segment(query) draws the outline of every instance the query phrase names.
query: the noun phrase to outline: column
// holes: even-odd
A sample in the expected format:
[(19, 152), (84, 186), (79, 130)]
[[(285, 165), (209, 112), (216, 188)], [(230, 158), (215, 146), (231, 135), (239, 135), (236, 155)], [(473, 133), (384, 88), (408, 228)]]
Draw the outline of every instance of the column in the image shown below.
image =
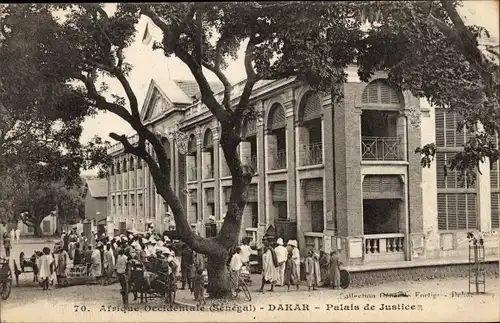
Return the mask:
[(219, 140), (219, 128), (216, 126), (212, 128), (213, 140), (214, 149), (213, 147), (214, 158), (214, 167), (213, 171), (214, 181), (214, 210), (216, 221), (220, 221), (221, 217), (221, 204), (220, 198), (221, 194), (220, 175), (220, 164), (219, 145), (220, 147)]
[(476, 185), (477, 189), (477, 204), (478, 218), (477, 229), (481, 232), (492, 232), (491, 219), (491, 214), (492, 210), (491, 205), (491, 196), (490, 173), (490, 163), (488, 158), (485, 158), (485, 160), (483, 163), (479, 163), (479, 171), (477, 175)]
[[(264, 127), (262, 118), (259, 118), (256, 123), (257, 139), (257, 153), (258, 183), (258, 188), (257, 186), (258, 194), (257, 198), (258, 204), (258, 220), (257, 243), (259, 246), (268, 224), (266, 220), (267, 208), (269, 201), (266, 194), (267, 188), (266, 177), (266, 161), (269, 155), (266, 151), (268, 151), (264, 134)], [(264, 110), (264, 103), (262, 100), (260, 108), (263, 113)]]
[(361, 166), (361, 107), (356, 105), (356, 97), (360, 96), (365, 86), (363, 83), (348, 83), (343, 85), (344, 91), (344, 95), (343, 99), (339, 100), (337, 108), (333, 109), (334, 116), (332, 121), (336, 123), (333, 128), (333, 133), (335, 152), (335, 157), (334, 166), (336, 171), (335, 176), (336, 214), (337, 215), (338, 235), (344, 239), (341, 247), (342, 251), (347, 258), (348, 262), (358, 262), (362, 261), (363, 247), (362, 232), (363, 224)]
[(197, 168), (196, 170), (197, 174), (197, 194), (196, 198), (197, 200), (197, 224), (201, 222), (202, 228), (200, 234), (205, 237), (204, 223), (203, 206), (204, 205), (202, 181), (203, 180), (202, 173), (202, 138), (201, 129), (197, 126), (195, 132), (196, 133), (197, 153), (197, 160), (196, 164)]
[(287, 186), (287, 197), (288, 217), (290, 221), (297, 221), (296, 195), (296, 168), (297, 166), (295, 156), (295, 144), (297, 140), (295, 133), (294, 123), (295, 119), (294, 110), (296, 103), (291, 89), (289, 95), (290, 100), (284, 104), (285, 109), (286, 123), (285, 129), (286, 133), (286, 149), (287, 159), (286, 163), (288, 171)]
[(324, 173), (323, 184), (324, 206), (324, 213), (325, 229), (328, 235), (334, 235), (335, 226), (333, 214), (335, 210), (334, 187), (335, 174), (334, 163), (333, 129), (332, 103), (331, 95), (328, 95), (323, 98), (323, 113), (322, 120), (323, 142), (323, 157)]

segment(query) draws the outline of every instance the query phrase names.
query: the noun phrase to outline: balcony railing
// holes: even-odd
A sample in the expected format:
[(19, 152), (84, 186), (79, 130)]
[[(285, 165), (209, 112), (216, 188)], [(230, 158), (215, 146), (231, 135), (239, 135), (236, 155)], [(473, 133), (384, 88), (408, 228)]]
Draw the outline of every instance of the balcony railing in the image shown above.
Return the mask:
[(404, 234), (398, 233), (391, 234), (382, 234), (366, 235), (364, 236), (365, 242), (365, 254), (381, 254), (396, 253), (400, 253), (404, 252)]
[(287, 160), (286, 150), (278, 150), (274, 155), (274, 157), (273, 162), (271, 166), (271, 170), (285, 169), (287, 164), (286, 162)]
[(304, 166), (320, 164), (322, 163), (322, 144), (320, 143), (314, 143), (316, 144), (304, 145), (303, 144), (303, 148), (301, 152), (301, 165)]
[(207, 164), (204, 168), (204, 179), (210, 179), (214, 177), (213, 170), (213, 165)]
[(190, 169), (190, 173), (188, 175), (188, 181), (196, 181), (197, 179), (197, 168), (195, 167), (193, 167)]
[(403, 160), (403, 156), (401, 148), (401, 139), (398, 137), (362, 137), (362, 160), (378, 160), (382, 161), (397, 160)]

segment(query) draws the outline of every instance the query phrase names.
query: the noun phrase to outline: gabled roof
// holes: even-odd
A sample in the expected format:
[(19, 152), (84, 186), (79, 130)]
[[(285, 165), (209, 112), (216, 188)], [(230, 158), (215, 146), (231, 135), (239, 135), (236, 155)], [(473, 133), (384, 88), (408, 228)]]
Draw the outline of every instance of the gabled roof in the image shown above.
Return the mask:
[(87, 187), (90, 193), (93, 198), (98, 198), (107, 197), (108, 193), (108, 183), (107, 179), (87, 179), (86, 181)]
[[(197, 82), (193, 80), (174, 80), (174, 81), (181, 90), (191, 99), (197, 98), (200, 96), (200, 92), (199, 87)], [(223, 85), (219, 82), (209, 82), (209, 84), (213, 92), (216, 93), (222, 90), (223, 89)]]

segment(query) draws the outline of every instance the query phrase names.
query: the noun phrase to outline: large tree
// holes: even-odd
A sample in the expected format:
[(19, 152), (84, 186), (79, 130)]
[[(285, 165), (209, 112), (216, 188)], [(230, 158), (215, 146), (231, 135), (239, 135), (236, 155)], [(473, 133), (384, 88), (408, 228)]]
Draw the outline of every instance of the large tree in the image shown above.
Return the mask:
[[(498, 116), (498, 85), (494, 76), (495, 68), (478, 50), (477, 38), (481, 29), (473, 26), (466, 26), (456, 12), (457, 2), (344, 1), (340, 2), (283, 2), (132, 4), (120, 4), (112, 15), (99, 5), (89, 4), (68, 6), (28, 5), (9, 5), (4, 12), (2, 34), (10, 41), (9, 54), (21, 51), (15, 44), (26, 42), (36, 49), (28, 54), (36, 61), (34, 67), (51, 82), (71, 87), (71, 98), (83, 101), (82, 106), (112, 112), (127, 122), (138, 133), (139, 143), (132, 145), (125, 135), (111, 133), (110, 137), (120, 142), (126, 152), (141, 157), (149, 166), (157, 191), (172, 209), (176, 225), (176, 234), (193, 249), (208, 256), (209, 291), (212, 296), (222, 296), (229, 290), (225, 266), (228, 249), (236, 244), (246, 200), (246, 194), (253, 172), (250, 166), (242, 163), (237, 148), (241, 140), (242, 125), (251, 113), (249, 104), (254, 85), (260, 80), (296, 76), (317, 90), (331, 94), (335, 106), (341, 97), (346, 76), (344, 70), (350, 64), (358, 64), (360, 77), (365, 80), (378, 68), (389, 71), (389, 81), (419, 97), (426, 97), (435, 105), (448, 108), (463, 115), (468, 125), (481, 121), (490, 135), (498, 128), (498, 122), (490, 119), (492, 114)], [(131, 68), (123, 52), (135, 38), (137, 21), (143, 15), (147, 16), (163, 33), (162, 41), (153, 45), (167, 56), (174, 55), (186, 64), (200, 88), (202, 101), (221, 124), (221, 146), (232, 176), (232, 190), (227, 212), (221, 230), (215, 238), (202, 238), (191, 231), (185, 212), (170, 183), (168, 157), (161, 143), (161, 138), (146, 127), (142, 121), (134, 88), (127, 77)], [(231, 97), (231, 86), (224, 72), (230, 58), (234, 58), (240, 46), (245, 46), (244, 65), (247, 77), (243, 91), (238, 98)], [(222, 103), (216, 100), (206, 77), (207, 72), (215, 74), (225, 87)], [(114, 78), (122, 87), (125, 98), (117, 93), (108, 93), (106, 85), (96, 85), (103, 76)], [(55, 9), (66, 14), (64, 19), (56, 20), (52, 14)], [(482, 152), (481, 158), (494, 156), (498, 151), (489, 146), (489, 153)], [(146, 141), (153, 145), (154, 155), (146, 151)], [(423, 150), (425, 156), (433, 148), (427, 145)], [(26, 33), (37, 34), (36, 39), (31, 39)], [(366, 28), (367, 17), (372, 24)]]

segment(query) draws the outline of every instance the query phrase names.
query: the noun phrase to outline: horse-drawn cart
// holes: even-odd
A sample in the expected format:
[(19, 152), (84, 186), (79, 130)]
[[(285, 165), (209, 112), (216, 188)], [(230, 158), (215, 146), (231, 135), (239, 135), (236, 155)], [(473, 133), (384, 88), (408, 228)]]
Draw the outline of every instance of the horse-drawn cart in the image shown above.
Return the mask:
[(11, 290), (12, 284), (12, 273), (10, 268), (9, 259), (0, 258), (0, 296), (2, 300), (6, 300), (9, 298)]
[(141, 303), (149, 299), (158, 298), (163, 298), (168, 305), (173, 305), (174, 303), (177, 289), (177, 278), (173, 269), (169, 266), (162, 265), (160, 266), (152, 262), (137, 262), (131, 266), (129, 273), (129, 290), (123, 291), (124, 295), (123, 301), (128, 303), (128, 293), (132, 292), (136, 301), (139, 297)]

